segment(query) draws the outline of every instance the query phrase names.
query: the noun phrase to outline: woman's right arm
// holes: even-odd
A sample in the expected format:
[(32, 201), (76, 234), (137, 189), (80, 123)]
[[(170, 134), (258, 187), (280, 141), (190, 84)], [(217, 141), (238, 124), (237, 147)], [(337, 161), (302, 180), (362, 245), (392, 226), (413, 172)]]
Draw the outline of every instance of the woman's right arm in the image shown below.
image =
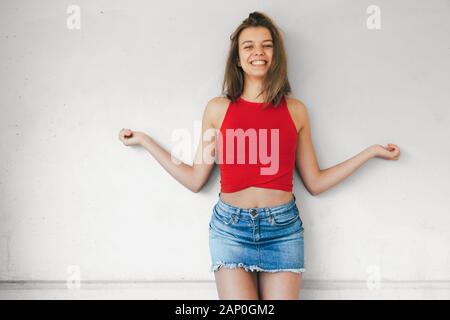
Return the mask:
[(215, 98), (208, 102), (203, 113), (202, 122), (202, 132), (194, 160), (193, 165), (186, 164), (175, 157), (169, 152), (163, 148), (149, 136), (141, 132), (122, 129), (119, 135), (119, 139), (127, 146), (136, 145), (140, 145), (146, 149), (161, 165), (167, 172), (179, 182), (193, 192), (199, 192), (208, 179), (214, 166), (215, 152), (216, 146), (215, 142), (216, 140), (215, 129), (213, 125), (214, 109)]

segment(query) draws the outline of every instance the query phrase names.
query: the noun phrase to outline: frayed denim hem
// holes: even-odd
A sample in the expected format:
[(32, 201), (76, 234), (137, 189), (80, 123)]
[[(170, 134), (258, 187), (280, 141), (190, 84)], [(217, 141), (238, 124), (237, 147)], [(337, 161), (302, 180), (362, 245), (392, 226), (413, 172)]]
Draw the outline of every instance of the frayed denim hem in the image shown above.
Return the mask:
[(210, 271), (213, 272), (218, 271), (220, 267), (224, 267), (228, 269), (235, 269), (240, 267), (244, 268), (247, 272), (249, 271), (254, 272), (252, 271), (265, 272), (278, 272), (282, 271), (287, 272), (302, 273), (306, 271), (306, 269), (304, 268), (281, 269), (275, 269), (269, 270), (261, 268), (258, 266), (249, 266), (245, 265), (242, 263), (225, 263), (219, 262), (219, 263), (212, 266), (211, 265)]

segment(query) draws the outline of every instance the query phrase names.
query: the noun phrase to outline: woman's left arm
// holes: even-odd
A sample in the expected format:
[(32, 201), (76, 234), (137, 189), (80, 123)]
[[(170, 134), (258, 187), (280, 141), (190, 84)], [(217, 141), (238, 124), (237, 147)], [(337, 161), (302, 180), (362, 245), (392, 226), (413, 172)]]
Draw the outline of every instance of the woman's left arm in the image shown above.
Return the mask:
[(385, 147), (377, 144), (370, 146), (351, 158), (332, 167), (322, 170), (319, 167), (312, 143), (310, 124), (307, 109), (300, 101), (296, 100), (297, 108), (294, 114), (299, 117), (302, 124), (299, 134), (297, 148), (296, 165), (307, 190), (313, 195), (317, 195), (327, 190), (336, 185), (350, 175), (370, 159), (377, 157), (389, 160), (398, 160), (400, 153), (400, 149), (395, 144), (389, 144)]

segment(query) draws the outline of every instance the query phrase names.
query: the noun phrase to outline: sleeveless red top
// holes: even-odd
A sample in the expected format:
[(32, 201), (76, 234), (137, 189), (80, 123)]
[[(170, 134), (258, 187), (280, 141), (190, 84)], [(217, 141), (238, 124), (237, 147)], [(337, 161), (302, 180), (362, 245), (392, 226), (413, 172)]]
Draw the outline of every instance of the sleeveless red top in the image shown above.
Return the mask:
[(235, 192), (253, 186), (288, 191), (292, 191), (293, 185), (293, 173), (295, 162), (296, 149), (298, 134), (293, 120), (288, 110), (286, 98), (283, 96), (279, 106), (274, 107), (272, 103), (263, 110), (263, 103), (251, 102), (239, 97), (235, 103), (230, 102), (218, 134), (218, 158), (221, 180), (221, 192)]

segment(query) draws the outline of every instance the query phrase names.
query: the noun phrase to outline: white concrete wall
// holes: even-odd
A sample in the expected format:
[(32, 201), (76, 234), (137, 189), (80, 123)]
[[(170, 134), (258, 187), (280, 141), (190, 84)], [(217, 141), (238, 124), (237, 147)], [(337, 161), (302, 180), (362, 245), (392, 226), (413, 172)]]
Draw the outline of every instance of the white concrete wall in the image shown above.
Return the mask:
[[(218, 167), (202, 192), (194, 194), (178, 183), (143, 149), (123, 147), (117, 137), (120, 128), (145, 131), (169, 150), (177, 143), (170, 138), (176, 130), (185, 129), (193, 136), (191, 153), (195, 151), (202, 112), (208, 100), (219, 94), (230, 35), (234, 28), (254, 10), (260, 10), (270, 15), (285, 33), (293, 95), (307, 105), (311, 116), (313, 140), (321, 168), (325, 169), (351, 157), (371, 144), (396, 143), (402, 150), (400, 161), (371, 160), (341, 184), (316, 197), (309, 195), (296, 174), (294, 190), (305, 226), (305, 281), (355, 281), (364, 286), (373, 282), (414, 283), (419, 281), (446, 287), (450, 278), (450, 204), (448, 197), (450, 176), (448, 139), (450, 132), (448, 109), (450, 101), (450, 2), (445, 0), (419, 1), (329, 1), (190, 1), (0, 1), (0, 281), (68, 281), (79, 273), (82, 281), (157, 281), (214, 280), (209, 270), (208, 221), (219, 190)], [(381, 30), (369, 30), (366, 24), (370, 4), (381, 8)], [(68, 29), (68, 5), (78, 5), (81, 10), (81, 29)], [(186, 162), (192, 161), (192, 154), (179, 155)]]

